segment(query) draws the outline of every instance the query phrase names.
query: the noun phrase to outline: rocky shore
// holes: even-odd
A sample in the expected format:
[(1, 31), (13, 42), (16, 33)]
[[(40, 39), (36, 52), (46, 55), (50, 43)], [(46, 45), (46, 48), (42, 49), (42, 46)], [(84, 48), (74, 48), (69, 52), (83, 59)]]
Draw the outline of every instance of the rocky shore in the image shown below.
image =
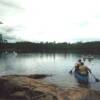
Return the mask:
[(1, 76), (0, 79), (0, 100), (100, 100), (100, 91), (96, 91), (85, 88), (77, 88), (67, 89), (63, 89), (55, 85), (45, 83), (41, 82), (41, 79), (52, 75), (11, 75), (7, 76)]

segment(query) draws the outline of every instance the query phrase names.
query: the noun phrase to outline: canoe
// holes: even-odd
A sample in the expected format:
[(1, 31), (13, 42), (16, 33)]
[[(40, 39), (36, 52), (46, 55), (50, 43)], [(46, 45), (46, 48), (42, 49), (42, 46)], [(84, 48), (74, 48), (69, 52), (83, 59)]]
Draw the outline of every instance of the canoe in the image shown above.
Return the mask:
[(89, 82), (89, 80), (88, 75), (82, 75), (78, 72), (76, 71), (74, 72), (76, 80), (80, 83), (84, 84), (88, 84)]

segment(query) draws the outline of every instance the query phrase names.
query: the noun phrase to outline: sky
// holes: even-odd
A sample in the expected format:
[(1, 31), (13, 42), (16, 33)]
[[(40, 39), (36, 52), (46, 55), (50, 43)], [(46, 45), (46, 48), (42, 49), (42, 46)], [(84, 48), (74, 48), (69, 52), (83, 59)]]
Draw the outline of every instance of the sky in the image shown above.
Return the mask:
[(100, 0), (0, 0), (0, 21), (4, 22), (2, 23), (4, 24), (0, 24), (0, 33), (3, 33), (4, 37), (14, 40), (23, 40), (35, 42), (45, 41), (54, 42), (52, 41), (61, 42), (68, 42), (87, 41), (95, 41), (100, 40)]

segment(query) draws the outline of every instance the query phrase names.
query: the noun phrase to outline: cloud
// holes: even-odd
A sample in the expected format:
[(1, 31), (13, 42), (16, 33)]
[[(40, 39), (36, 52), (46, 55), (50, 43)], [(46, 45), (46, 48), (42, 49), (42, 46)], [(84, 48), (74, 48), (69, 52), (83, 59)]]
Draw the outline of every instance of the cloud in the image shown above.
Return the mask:
[(9, 1), (5, 0), (0, 0), (0, 4), (2, 4), (2, 5), (14, 8), (19, 9), (24, 9), (22, 7), (17, 5), (16, 3), (12, 2), (12, 0), (7, 0)]
[(2, 20), (1, 22), (0, 20), (0, 24), (3, 24)]
[[(34, 40), (41, 41), (65, 41), (88, 40), (87, 38), (91, 39), (89, 40), (97, 39), (97, 37), (100, 37), (100, 27), (99, 29), (100, 23), (100, 19), (99, 17), (100, 13), (100, 9), (99, 0), (86, 0), (82, 1), (78, 0), (49, 0), (51, 1), (45, 0), (0, 0), (0, 4), (2, 4), (0, 7), (0, 15), (6, 25), (9, 25), (9, 27), (1, 28), (9, 34), (10, 33), (16, 34), (15, 37), (19, 37), (27, 40), (34, 41)], [(20, 12), (20, 10), (12, 9), (14, 7), (20, 9), (20, 7), (25, 9), (24, 10)], [(20, 25), (26, 28), (23, 29), (15, 26)]]

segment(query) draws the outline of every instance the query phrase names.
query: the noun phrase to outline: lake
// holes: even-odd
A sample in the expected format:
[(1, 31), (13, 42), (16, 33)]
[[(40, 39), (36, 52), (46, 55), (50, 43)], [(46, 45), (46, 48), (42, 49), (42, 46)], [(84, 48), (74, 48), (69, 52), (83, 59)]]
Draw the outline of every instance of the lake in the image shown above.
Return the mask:
[[(67, 88), (78, 87), (79, 85), (76, 81), (73, 74), (71, 75), (70, 76), (69, 72), (73, 67), (77, 61), (82, 55), (80, 54), (70, 53), (66, 54), (60, 53), (52, 54), (54, 53), (42, 53), (44, 54), (38, 53), (32, 53), (28, 54), (20, 54), (14, 55), (15, 54), (10, 54), (4, 55), (3, 53), (0, 57), (0, 75), (11, 75), (16, 74), (20, 75), (25, 74), (49, 74), (53, 76), (49, 77), (48, 77), (42, 80), (45, 82), (57, 85), (63, 88)], [(91, 69), (93, 74), (99, 79), (100, 79), (100, 55), (93, 55), (94, 57), (94, 59), (90, 61), (88, 59), (85, 61), (85, 65), (86, 65)], [(87, 87), (96, 90), (100, 90), (100, 82), (95, 82), (95, 81), (91, 74), (90, 77), (90, 81), (91, 85)]]

